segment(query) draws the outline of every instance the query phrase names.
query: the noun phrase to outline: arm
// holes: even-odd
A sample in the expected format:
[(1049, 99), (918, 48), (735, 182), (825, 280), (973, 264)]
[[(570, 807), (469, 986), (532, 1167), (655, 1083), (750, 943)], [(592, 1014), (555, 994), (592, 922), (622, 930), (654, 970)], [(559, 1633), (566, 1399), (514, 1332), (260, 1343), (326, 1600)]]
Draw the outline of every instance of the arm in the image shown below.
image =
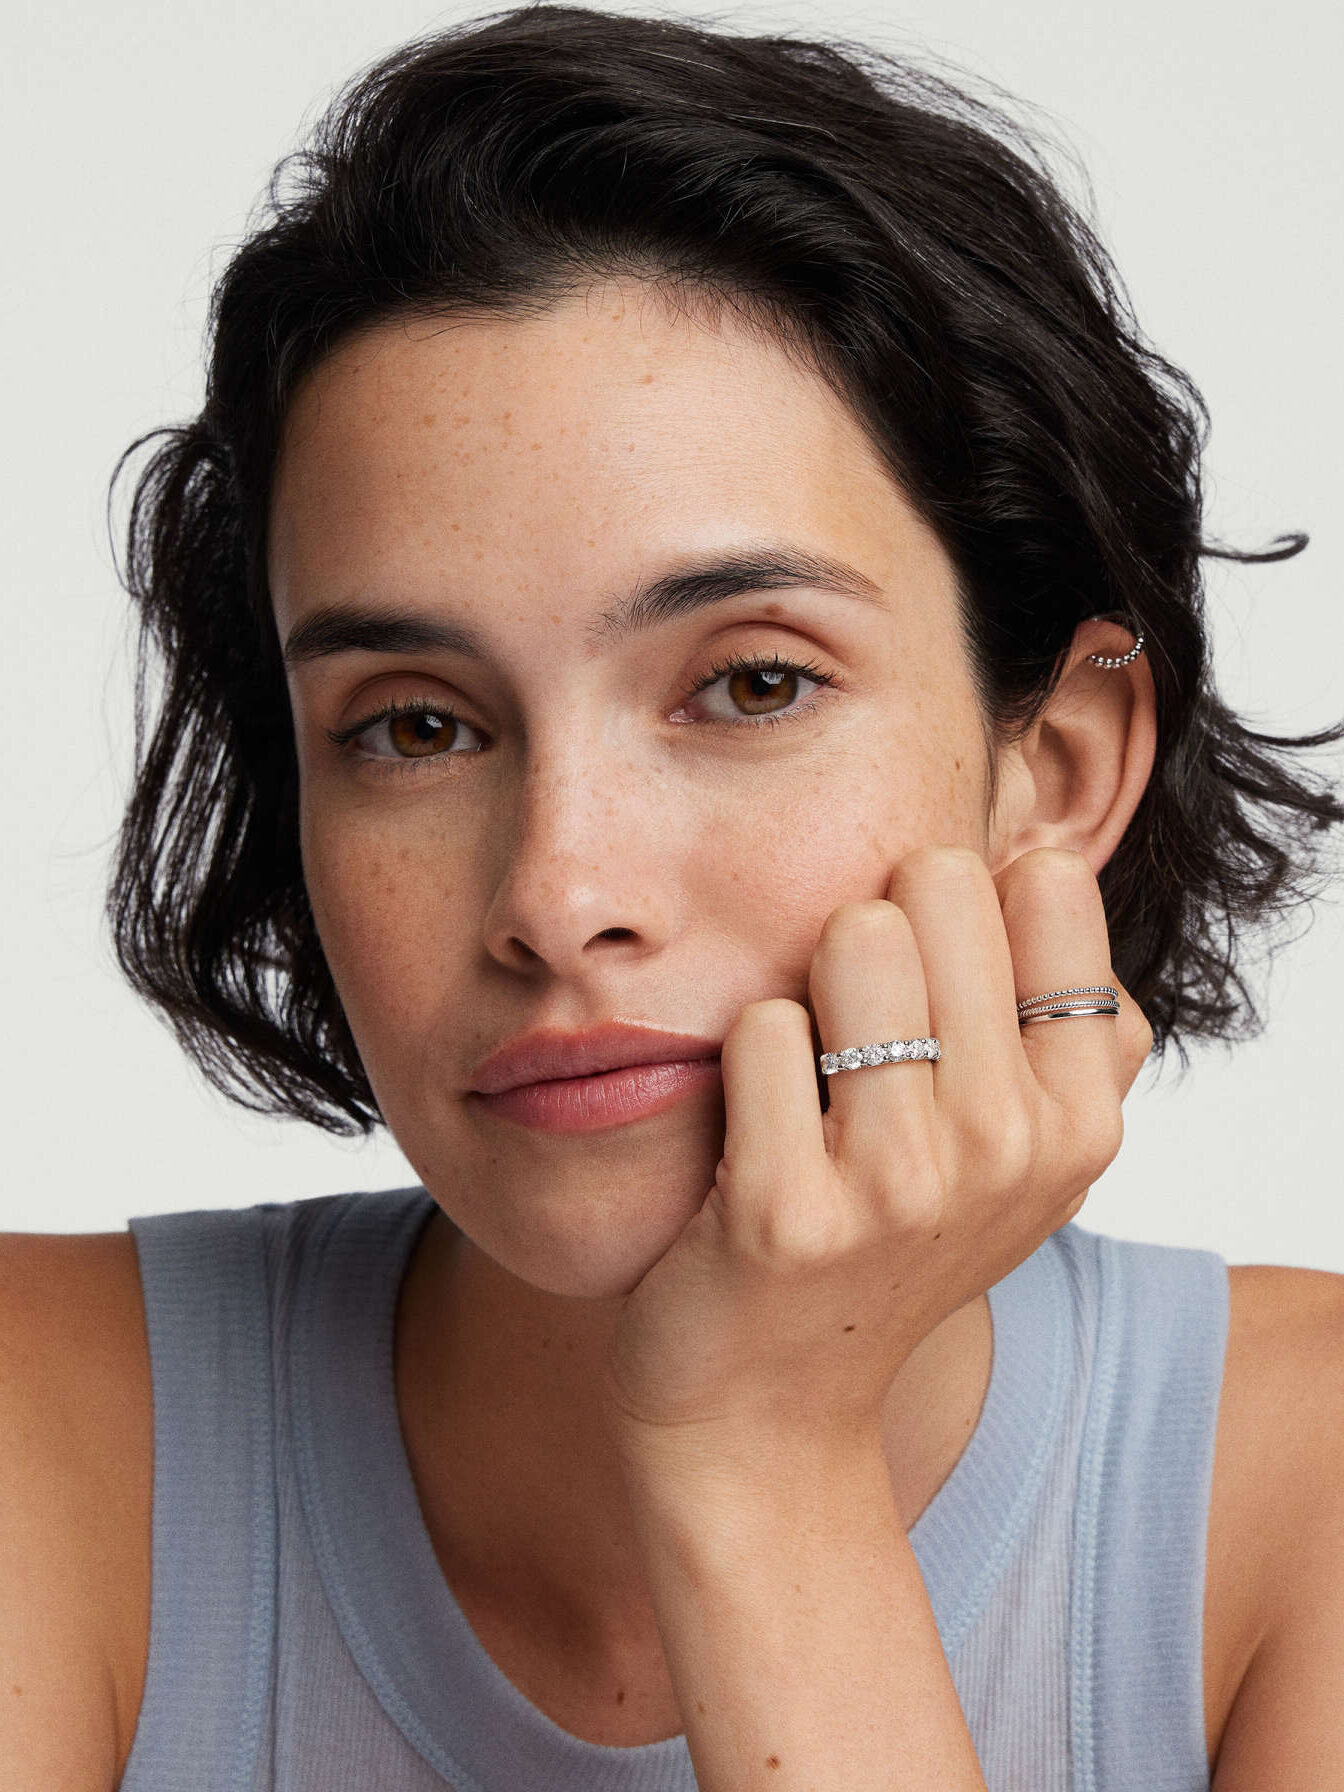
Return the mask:
[(831, 1078), (829, 1110), (820, 1112), (808, 1010), (787, 999), (748, 1004), (722, 1044), (726, 1139), (713, 1191), (673, 1244), (626, 1297), (609, 1349), (607, 1390), (669, 1668), (702, 1792), (740, 1792), (765, 1785), (814, 1792), (963, 1792), (984, 1785), (883, 1459), (881, 1414), (893, 1379), (925, 1336), (1007, 1274), (1078, 1210), (1088, 1187), (1118, 1150), (1120, 1104), (1152, 1042), (1146, 1022), (1126, 995), (1120, 1013), (1019, 1030), (1014, 997), (1077, 983), (1115, 983), (1097, 882), (1082, 854), (1032, 850), (993, 880), (975, 853), (926, 847), (906, 856), (892, 876), (890, 901), (843, 904), (826, 921), (808, 985), (824, 1049), (936, 1033), (942, 1059), (884, 1064)]
[[(143, 1586), (141, 1618), (147, 1631), (148, 1577), (129, 1574), (126, 1559), (148, 1535), (148, 1402), (135, 1393), (139, 1345), (127, 1292), (134, 1275), (126, 1235), (57, 1236), (0, 1234), (0, 1792), (110, 1792), (117, 1783), (135, 1716), (120, 1709), (110, 1649), (119, 1618)], [(140, 1462), (134, 1474), (124, 1467), (129, 1443)]]
[[(1344, 1277), (1317, 1272), (1257, 1266), (1232, 1270), (1230, 1326), (1210, 1525), (1210, 1638), (1214, 1645), (1214, 1725), (1228, 1709), (1215, 1752), (1214, 1792), (1252, 1792), (1278, 1785), (1299, 1792), (1332, 1792), (1344, 1782)], [(1219, 1697), (1218, 1654), (1234, 1663), (1235, 1690)]]
[(676, 1464), (654, 1471), (648, 1457), (631, 1466), (630, 1484), (654, 1605), (701, 1792), (806, 1792), (807, 1788), (845, 1788), (850, 1792), (983, 1792), (984, 1785), (914, 1556), (896, 1509), (886, 1458), (877, 1440), (834, 1459), (817, 1454), (774, 1466), (757, 1462), (750, 1473), (724, 1481), (721, 1462), (713, 1478)]

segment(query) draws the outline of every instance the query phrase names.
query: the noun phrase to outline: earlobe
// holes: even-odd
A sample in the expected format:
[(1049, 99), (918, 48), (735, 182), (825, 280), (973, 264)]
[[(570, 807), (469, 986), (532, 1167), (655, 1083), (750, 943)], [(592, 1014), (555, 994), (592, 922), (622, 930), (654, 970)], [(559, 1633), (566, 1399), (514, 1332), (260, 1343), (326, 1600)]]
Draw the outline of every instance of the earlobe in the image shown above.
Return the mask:
[[(1140, 801), (1151, 774), (1156, 749), (1156, 711), (1154, 687), (1145, 651), (1131, 658), (1136, 637), (1121, 625), (1095, 617), (1078, 625), (1058, 683), (1046, 707), (1021, 740), (1004, 749), (999, 765), (999, 789), (990, 826), (992, 868), (997, 871), (1027, 851), (1046, 846), (1080, 850), (1098, 873), (1116, 849)], [(1105, 663), (1093, 663), (1090, 654), (1099, 654)]]

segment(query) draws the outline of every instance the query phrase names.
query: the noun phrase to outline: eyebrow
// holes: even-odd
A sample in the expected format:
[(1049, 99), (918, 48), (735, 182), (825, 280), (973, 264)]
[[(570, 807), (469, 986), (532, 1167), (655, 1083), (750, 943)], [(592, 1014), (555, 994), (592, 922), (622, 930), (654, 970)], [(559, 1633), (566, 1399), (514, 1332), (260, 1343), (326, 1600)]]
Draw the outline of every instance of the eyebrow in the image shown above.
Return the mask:
[[(634, 588), (613, 606), (598, 613), (587, 625), (592, 639), (605, 643), (680, 619), (712, 604), (757, 591), (796, 588), (818, 589), (884, 606), (882, 589), (856, 568), (824, 554), (788, 549), (749, 550), (683, 564)], [(282, 650), (285, 663), (292, 666), (351, 652), (399, 654), (441, 650), (481, 661), (490, 653), (483, 637), (467, 625), (413, 612), (394, 611), (357, 602), (320, 607), (292, 629)]]

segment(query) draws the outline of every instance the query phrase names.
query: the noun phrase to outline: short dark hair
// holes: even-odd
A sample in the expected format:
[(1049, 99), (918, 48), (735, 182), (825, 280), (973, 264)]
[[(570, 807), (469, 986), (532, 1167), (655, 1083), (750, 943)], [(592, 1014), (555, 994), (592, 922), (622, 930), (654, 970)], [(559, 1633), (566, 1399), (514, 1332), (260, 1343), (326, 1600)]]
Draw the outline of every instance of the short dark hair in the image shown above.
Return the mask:
[[(1186, 1036), (1242, 1037), (1262, 1024), (1237, 960), (1245, 931), (1311, 896), (1321, 832), (1344, 818), (1330, 784), (1292, 765), (1292, 753), (1344, 739), (1344, 725), (1295, 738), (1254, 733), (1216, 695), (1202, 613), (1202, 558), (1272, 560), (1299, 551), (1300, 535), (1250, 554), (1203, 540), (1200, 461), (1208, 424), (1198, 391), (1143, 338), (1108, 254), (1051, 174), (1048, 154), (998, 101), (866, 44), (727, 34), (714, 26), (538, 4), (487, 15), (404, 45), (346, 83), (302, 147), (276, 165), (261, 212), (212, 291), (206, 400), (194, 421), (142, 435), (118, 460), (109, 501), (130, 455), (156, 444), (134, 487), (122, 577), (141, 614), (134, 790), (121, 831), (107, 905), (118, 961), (136, 989), (161, 1011), (210, 1080), (245, 1107), (299, 1116), (335, 1132), (369, 1131), (381, 1118), (322, 952), (301, 874), (294, 735), (266, 579), (266, 522), (279, 432), (297, 381), (352, 331), (411, 313), (528, 315), (604, 276), (631, 273), (734, 305), (776, 327), (846, 399), (954, 564), (986, 735), (999, 743), (1028, 726), (1051, 694), (1077, 622), (1101, 614), (1143, 629), (1156, 689), (1159, 737), (1153, 777), (1102, 877), (1116, 972), (1149, 1016), (1157, 1052)], [(149, 667), (157, 655), (164, 683), (151, 719)]]

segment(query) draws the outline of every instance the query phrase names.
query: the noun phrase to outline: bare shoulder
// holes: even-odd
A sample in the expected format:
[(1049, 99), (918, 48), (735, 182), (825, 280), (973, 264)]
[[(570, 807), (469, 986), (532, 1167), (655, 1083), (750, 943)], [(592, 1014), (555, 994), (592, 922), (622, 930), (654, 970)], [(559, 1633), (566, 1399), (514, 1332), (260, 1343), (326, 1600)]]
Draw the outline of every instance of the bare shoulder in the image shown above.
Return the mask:
[[(1344, 1675), (1344, 1276), (1328, 1272), (1256, 1265), (1229, 1269), (1229, 1333), (1217, 1435), (1210, 1514), (1206, 1617), (1206, 1685), (1210, 1739), (1221, 1745), (1219, 1787), (1249, 1785), (1272, 1766), (1276, 1783), (1335, 1784), (1300, 1752), (1334, 1733), (1333, 1746), (1344, 1748), (1337, 1722), (1321, 1728), (1312, 1701), (1328, 1694), (1335, 1704)], [(1344, 1756), (1335, 1755), (1328, 1771), (1344, 1772)], [(1282, 1777), (1290, 1764), (1299, 1778)]]
[(152, 1478), (152, 1390), (137, 1253), (130, 1232), (94, 1234), (0, 1233), (0, 1685), (5, 1743), (0, 1792), (58, 1785), (73, 1792), (109, 1792), (119, 1781), (138, 1714), (148, 1644)]

